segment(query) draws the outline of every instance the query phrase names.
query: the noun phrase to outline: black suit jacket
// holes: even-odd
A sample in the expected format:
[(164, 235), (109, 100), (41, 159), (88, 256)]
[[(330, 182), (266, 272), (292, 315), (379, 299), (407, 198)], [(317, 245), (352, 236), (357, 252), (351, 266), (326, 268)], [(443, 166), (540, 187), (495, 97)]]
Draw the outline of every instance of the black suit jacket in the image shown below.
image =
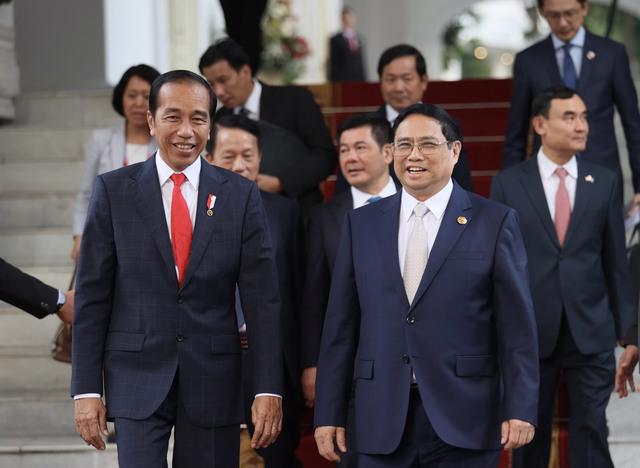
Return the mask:
[[(623, 44), (587, 32), (583, 50), (582, 65), (577, 90), (586, 104), (590, 129), (587, 148), (581, 155), (583, 159), (601, 164), (621, 174), (613, 120), (615, 106), (620, 114), (626, 138), (635, 192), (640, 192), (640, 115), (638, 111), (638, 99), (631, 75), (628, 57)], [(548, 37), (519, 53), (516, 57), (513, 70), (513, 91), (508, 130), (502, 157), (503, 169), (514, 165), (526, 158), (526, 148), (530, 122), (531, 102), (541, 90), (551, 86), (562, 84), (552, 40)], [(536, 135), (532, 154), (536, 153), (540, 143)]]
[(615, 174), (596, 164), (578, 159), (578, 175), (574, 205), (564, 246), (560, 247), (549, 211), (536, 157), (500, 173), (492, 181), (491, 198), (517, 210), (529, 261), (529, 279), (537, 322), (541, 358), (546, 358), (553, 352), (560, 332), (562, 315), (565, 314), (574, 340), (579, 351), (584, 354), (592, 354), (612, 350), (633, 319), (635, 312), (630, 288), (629, 273), (625, 253), (625, 240), (619, 191)]
[(301, 368), (313, 367), (317, 365), (322, 331), (330, 287), (332, 273), (337, 253), (341, 228), (346, 215), (353, 207), (353, 200), (350, 189), (337, 194), (328, 202), (317, 207), (312, 212), (308, 221), (306, 240), (307, 256), (306, 273), (301, 320)]
[[(463, 144), (463, 148), (452, 174), (453, 179), (464, 189), (471, 192), (473, 191), (473, 186), (471, 174), (467, 159), (466, 152)], [(346, 190), (349, 186), (341, 172), (339, 170), (336, 186), (336, 192), (341, 192)], [(386, 120), (387, 119), (385, 106), (383, 105), (378, 108), (373, 114)], [(396, 184), (397, 185), (401, 185), (395, 174), (393, 161), (389, 166), (390, 168), (390, 174)]]
[[(310, 187), (299, 198), (303, 206), (319, 203), (323, 197), (317, 185), (334, 171), (337, 163), (337, 159), (333, 143), (319, 107), (310, 92), (304, 88), (293, 86), (271, 86), (263, 83), (260, 101), (260, 120), (265, 121), (294, 133), (304, 144), (308, 150), (307, 156), (286, 173), (285, 180), (280, 180), (286, 187)], [(232, 113), (233, 109), (221, 108), (216, 115), (220, 116)], [(272, 158), (263, 153), (263, 158)]]
[(363, 42), (362, 37), (358, 34), (359, 49), (353, 51), (351, 50), (347, 41), (342, 32), (331, 37), (330, 44), (329, 81), (337, 82), (356, 81), (366, 81), (364, 67), (363, 54)]
[(0, 300), (4, 301), (27, 312), (32, 315), (40, 319), (56, 312), (58, 297), (58, 290), (27, 274), (0, 258)]

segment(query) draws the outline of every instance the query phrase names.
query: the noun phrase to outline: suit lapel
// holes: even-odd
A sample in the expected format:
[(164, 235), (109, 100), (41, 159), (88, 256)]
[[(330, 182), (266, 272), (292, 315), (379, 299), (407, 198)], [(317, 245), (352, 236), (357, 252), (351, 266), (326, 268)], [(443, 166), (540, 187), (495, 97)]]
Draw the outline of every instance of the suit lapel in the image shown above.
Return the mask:
[[(448, 205), (446, 209), (436, 238), (428, 258), (427, 264), (413, 302), (411, 308), (415, 306), (426, 291), (449, 254), (468, 224), (473, 222), (472, 205), (466, 192), (455, 183)], [(457, 220), (459, 216), (464, 216), (468, 222), (464, 224), (460, 224)], [(396, 243), (396, 264), (397, 262), (397, 241)], [(396, 225), (396, 241), (398, 230)]]
[(273, 116), (275, 110), (278, 105), (283, 105), (283, 103), (273, 103), (270, 98), (271, 96), (269, 86), (261, 82), (262, 88), (260, 98), (260, 107), (259, 116), (260, 120), (263, 120), (268, 122), (272, 122)]
[(331, 210), (335, 226), (338, 226), (338, 231), (340, 227), (341, 227), (346, 215), (353, 207), (353, 199), (350, 190), (334, 196), (334, 202)]
[(584, 44), (582, 52), (582, 59), (580, 72), (576, 87), (579, 94), (584, 97), (588, 92), (587, 86), (590, 82), (590, 76), (592, 75), (594, 67), (596, 66), (595, 61), (596, 56), (590, 58), (586, 56), (592, 49), (593, 45), (590, 32), (586, 31)]
[(162, 197), (155, 161), (156, 154), (148, 159), (141, 167), (141, 171), (133, 175), (135, 186), (135, 198), (134, 202), (137, 210), (143, 221), (145, 226), (149, 228), (153, 239), (167, 268), (168, 273), (175, 278), (177, 288), (177, 279), (173, 254)]
[(551, 83), (563, 83), (562, 78), (560, 72), (555, 49), (550, 34), (544, 43), (544, 52), (541, 58), (540, 62), (543, 67), (547, 69), (548, 73), (551, 78)]
[(565, 241), (565, 247), (570, 242), (573, 235), (579, 225), (580, 221), (584, 218), (584, 214), (589, 204), (593, 189), (594, 181), (593, 177), (591, 177), (592, 182), (587, 182), (586, 177), (591, 174), (588, 174), (584, 171), (583, 165), (578, 162), (578, 175), (576, 183), (576, 189), (574, 205), (571, 215), (570, 222)]
[[(202, 160), (196, 210), (196, 217), (189, 261), (183, 284), (183, 288), (187, 285), (201, 261), (209, 242), (221, 209), (226, 206), (227, 202), (228, 189), (224, 186), (227, 180), (218, 170), (211, 166), (206, 161)], [(216, 197), (215, 205), (213, 209), (213, 216), (208, 216), (206, 204), (210, 193)]]
[(376, 225), (380, 228), (378, 232), (380, 237), (379, 250), (383, 258), (383, 264), (388, 268), (387, 272), (392, 282), (394, 287), (405, 303), (407, 308), (409, 306), (400, 269), (398, 247), (398, 236), (400, 215), (401, 195), (401, 190), (389, 197), (374, 204), (375, 208), (380, 208), (380, 218)]
[(558, 249), (560, 248), (554, 224), (549, 211), (547, 201), (538, 167), (537, 159), (537, 155), (521, 165), (523, 173), (521, 179), (522, 184), (529, 198), (531, 203), (551, 241)]

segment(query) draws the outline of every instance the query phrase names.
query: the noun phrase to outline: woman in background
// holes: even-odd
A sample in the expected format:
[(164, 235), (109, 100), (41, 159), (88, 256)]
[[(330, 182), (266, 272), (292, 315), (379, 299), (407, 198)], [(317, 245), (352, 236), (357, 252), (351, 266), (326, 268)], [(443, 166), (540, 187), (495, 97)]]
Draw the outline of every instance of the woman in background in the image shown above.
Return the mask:
[(148, 99), (152, 82), (160, 73), (149, 65), (140, 64), (127, 69), (114, 89), (112, 96), (112, 106), (117, 113), (124, 117), (124, 121), (115, 127), (106, 129), (98, 129), (93, 132), (85, 151), (84, 173), (81, 187), (76, 197), (74, 214), (72, 259), (76, 262), (79, 251), (82, 233), (95, 177), (100, 174), (128, 165), (144, 161), (157, 150), (157, 145), (150, 133), (147, 121)]

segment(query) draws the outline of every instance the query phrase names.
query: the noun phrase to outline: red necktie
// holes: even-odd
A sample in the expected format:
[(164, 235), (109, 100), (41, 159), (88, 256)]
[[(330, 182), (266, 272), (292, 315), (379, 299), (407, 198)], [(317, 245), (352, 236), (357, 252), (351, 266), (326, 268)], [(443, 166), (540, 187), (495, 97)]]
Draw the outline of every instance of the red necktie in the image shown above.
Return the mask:
[(559, 167), (555, 171), (555, 172), (559, 179), (558, 189), (557, 190), (555, 200), (555, 220), (554, 220), (556, 231), (560, 245), (563, 246), (565, 240), (569, 225), (571, 213), (571, 209), (569, 195), (565, 183), (565, 179), (568, 174), (565, 168)]
[(174, 186), (173, 185), (171, 212), (171, 236), (174, 254), (175, 263), (178, 269), (178, 281), (180, 286), (182, 286), (189, 258), (192, 238), (192, 226), (189, 211), (185, 200), (182, 195), (180, 187), (186, 180), (186, 176), (181, 173), (171, 175)]

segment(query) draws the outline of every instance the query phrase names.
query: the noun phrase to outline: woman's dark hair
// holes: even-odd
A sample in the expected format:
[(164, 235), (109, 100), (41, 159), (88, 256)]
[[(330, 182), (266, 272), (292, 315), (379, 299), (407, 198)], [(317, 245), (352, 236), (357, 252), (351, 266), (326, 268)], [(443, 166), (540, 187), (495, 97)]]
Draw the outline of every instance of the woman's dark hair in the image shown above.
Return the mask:
[(126, 70), (113, 90), (112, 97), (112, 107), (118, 114), (124, 117), (123, 98), (126, 87), (130, 79), (134, 76), (136, 76), (146, 81), (151, 85), (153, 82), (160, 74), (155, 68), (145, 64), (141, 64), (130, 67)]

